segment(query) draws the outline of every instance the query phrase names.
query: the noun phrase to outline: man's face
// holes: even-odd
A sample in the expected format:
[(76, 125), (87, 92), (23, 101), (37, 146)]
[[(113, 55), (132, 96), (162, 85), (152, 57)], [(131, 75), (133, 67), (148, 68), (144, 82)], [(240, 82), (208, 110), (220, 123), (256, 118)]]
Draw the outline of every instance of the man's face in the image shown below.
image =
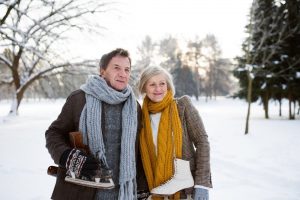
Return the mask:
[(101, 75), (106, 81), (109, 86), (116, 90), (121, 91), (126, 88), (129, 80), (131, 68), (129, 58), (127, 57), (121, 56), (117, 56), (113, 57), (109, 63), (106, 69), (101, 69), (100, 72)]

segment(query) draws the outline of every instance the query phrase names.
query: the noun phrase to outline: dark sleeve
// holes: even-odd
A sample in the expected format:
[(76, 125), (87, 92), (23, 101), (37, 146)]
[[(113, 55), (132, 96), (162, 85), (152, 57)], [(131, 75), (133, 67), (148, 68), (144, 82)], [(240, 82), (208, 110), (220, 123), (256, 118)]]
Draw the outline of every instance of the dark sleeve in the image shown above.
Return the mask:
[(141, 157), (139, 145), (139, 136), (141, 129), (142, 124), (141, 123), (142, 121), (141, 116), (142, 114), (140, 105), (138, 103), (138, 110), (137, 108), (138, 114), (138, 127), (136, 141), (136, 151), (137, 157), (136, 162), (136, 166), (137, 178), (136, 176), (137, 182), (137, 190), (138, 192), (145, 191), (149, 191), (147, 182), (143, 167)]
[(45, 134), (46, 142), (46, 147), (55, 163), (58, 164), (61, 156), (65, 150), (71, 148), (69, 144), (68, 133), (74, 131), (76, 131), (76, 127), (74, 125), (74, 121), (73, 110), (75, 105), (74, 104), (74, 99), (73, 95), (70, 95), (67, 99), (57, 119), (54, 121), (52, 123), (48, 129)]
[(208, 187), (212, 187), (211, 181), (210, 158), (210, 147), (207, 134), (204, 127), (202, 120), (197, 109), (193, 105), (189, 97), (187, 96), (181, 97), (185, 107), (185, 112), (184, 116), (187, 124), (187, 130), (189, 135), (196, 149), (195, 158), (196, 167), (195, 172), (195, 185), (200, 185)]

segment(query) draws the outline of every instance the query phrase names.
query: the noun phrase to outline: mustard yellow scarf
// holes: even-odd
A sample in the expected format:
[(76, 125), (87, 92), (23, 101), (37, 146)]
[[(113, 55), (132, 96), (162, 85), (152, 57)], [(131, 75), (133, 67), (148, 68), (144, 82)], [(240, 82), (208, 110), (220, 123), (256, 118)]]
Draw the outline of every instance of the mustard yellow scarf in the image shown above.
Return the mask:
[[(146, 96), (144, 99), (142, 108), (143, 118), (143, 127), (141, 131), (140, 138), (140, 146), (143, 165), (148, 184), (150, 190), (162, 184), (171, 178), (174, 172), (173, 165), (173, 149), (175, 146), (175, 153), (177, 158), (182, 158), (182, 129), (176, 103), (174, 100), (172, 92), (168, 91), (166, 95), (162, 101), (157, 103), (153, 102)], [(161, 116), (159, 124), (157, 140), (157, 151), (155, 151), (155, 147), (153, 141), (152, 130), (151, 126), (149, 113), (157, 113), (161, 111)], [(180, 195), (179, 192), (175, 194), (174, 199), (179, 199)], [(172, 139), (172, 131), (173, 129), (174, 145)], [(161, 199), (159, 198), (152, 198), (155, 199)]]

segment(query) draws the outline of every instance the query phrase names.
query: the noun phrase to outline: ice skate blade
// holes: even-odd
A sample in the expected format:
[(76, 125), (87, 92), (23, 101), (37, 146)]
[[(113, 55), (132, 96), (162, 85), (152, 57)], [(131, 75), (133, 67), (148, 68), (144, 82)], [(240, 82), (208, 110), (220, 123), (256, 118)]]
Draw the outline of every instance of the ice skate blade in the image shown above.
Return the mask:
[(175, 194), (162, 194), (152, 193), (150, 192), (151, 195), (155, 197), (168, 197), (173, 195)]
[(189, 189), (193, 189), (193, 184), (192, 186), (183, 188), (179, 190), (173, 191), (173, 193), (169, 194), (161, 193), (157, 193), (150, 191), (150, 194), (153, 196), (162, 197), (166, 197), (174, 195), (175, 193), (181, 191), (182, 190)]
[(65, 179), (65, 181), (75, 184), (83, 186), (95, 188), (100, 189), (111, 189), (115, 187), (114, 183), (113, 182), (111, 178), (110, 181), (111, 182), (106, 183), (98, 182), (98, 183), (94, 181), (88, 181), (75, 178), (69, 177), (71, 176), (66, 176)]

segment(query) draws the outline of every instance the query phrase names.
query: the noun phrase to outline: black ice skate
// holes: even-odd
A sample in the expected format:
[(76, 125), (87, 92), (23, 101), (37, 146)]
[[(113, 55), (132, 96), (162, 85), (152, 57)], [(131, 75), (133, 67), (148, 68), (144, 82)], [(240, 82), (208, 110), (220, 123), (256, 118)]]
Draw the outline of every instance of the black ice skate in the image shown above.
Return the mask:
[(111, 189), (115, 187), (114, 183), (112, 179), (112, 170), (103, 168), (100, 168), (100, 170), (97, 170), (97, 172), (95, 176), (93, 177), (83, 177), (85, 176), (77, 177), (76, 178), (75, 173), (70, 171), (70, 175), (68, 175), (65, 177), (65, 181), (75, 184), (83, 186), (101, 189)]

